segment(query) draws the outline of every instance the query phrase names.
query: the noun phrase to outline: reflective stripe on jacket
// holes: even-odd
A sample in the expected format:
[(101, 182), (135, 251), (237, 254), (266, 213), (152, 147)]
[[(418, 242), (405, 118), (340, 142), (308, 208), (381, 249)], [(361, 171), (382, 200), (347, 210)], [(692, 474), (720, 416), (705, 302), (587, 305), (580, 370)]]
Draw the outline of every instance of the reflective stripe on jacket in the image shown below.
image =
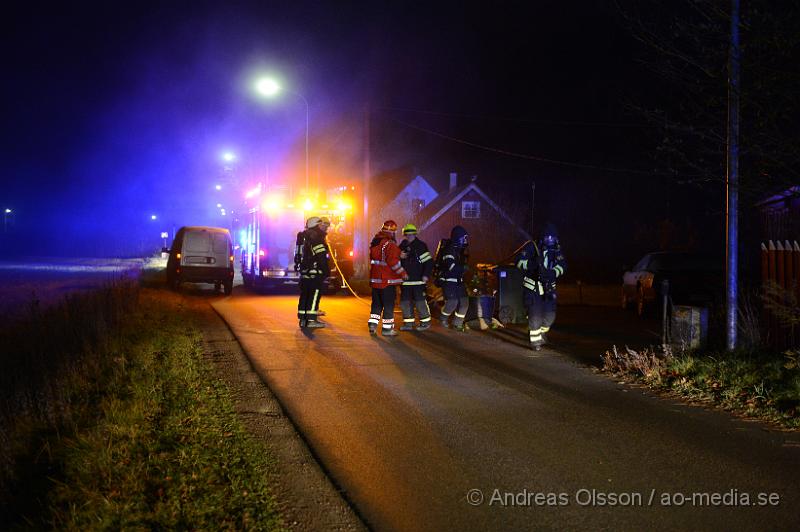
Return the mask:
[(370, 251), (370, 285), (374, 288), (384, 288), (388, 286), (401, 284), (406, 273), (401, 264), (400, 259), (400, 250), (397, 244), (395, 243), (390, 234), (381, 232), (376, 235), (371, 244)]
[(402, 264), (408, 275), (408, 280), (403, 283), (405, 285), (424, 285), (423, 277), (431, 278), (433, 267), (433, 258), (426, 244), (417, 237), (411, 242), (404, 240), (399, 246), (401, 250), (407, 254), (406, 258), (401, 260)]

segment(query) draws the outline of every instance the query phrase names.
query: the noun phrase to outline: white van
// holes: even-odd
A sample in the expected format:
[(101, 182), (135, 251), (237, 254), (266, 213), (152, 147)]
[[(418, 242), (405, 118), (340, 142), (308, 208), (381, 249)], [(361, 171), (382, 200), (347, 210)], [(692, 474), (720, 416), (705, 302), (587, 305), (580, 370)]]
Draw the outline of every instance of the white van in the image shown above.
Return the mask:
[(222, 228), (199, 226), (187, 226), (178, 230), (169, 253), (167, 265), (167, 283), (171, 287), (177, 290), (182, 282), (207, 283), (214, 283), (216, 291), (223, 287), (226, 296), (232, 293), (234, 271), (234, 256), (231, 235), (227, 229)]

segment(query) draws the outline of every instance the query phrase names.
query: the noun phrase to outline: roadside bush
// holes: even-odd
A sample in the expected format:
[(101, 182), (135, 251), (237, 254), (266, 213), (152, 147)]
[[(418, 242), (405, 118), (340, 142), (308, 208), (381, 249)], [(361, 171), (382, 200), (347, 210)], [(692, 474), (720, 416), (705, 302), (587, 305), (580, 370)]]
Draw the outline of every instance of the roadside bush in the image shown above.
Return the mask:
[(672, 349), (668, 345), (660, 352), (653, 348), (646, 348), (640, 352), (626, 347), (624, 351), (619, 351), (615, 345), (611, 351), (607, 351), (603, 356), (603, 371), (621, 375), (630, 374), (642, 379), (649, 383), (660, 383), (664, 371), (673, 359)]
[(603, 355), (603, 370), (617, 376), (642, 382), (654, 388), (676, 392), (690, 399), (710, 402), (729, 410), (775, 422), (787, 427), (796, 428), (800, 426), (800, 351), (789, 351), (781, 358), (771, 353), (760, 354), (742, 350), (732, 353), (720, 353), (704, 354), (685, 352), (675, 355), (670, 349), (637, 351), (626, 348), (623, 353), (615, 347)]

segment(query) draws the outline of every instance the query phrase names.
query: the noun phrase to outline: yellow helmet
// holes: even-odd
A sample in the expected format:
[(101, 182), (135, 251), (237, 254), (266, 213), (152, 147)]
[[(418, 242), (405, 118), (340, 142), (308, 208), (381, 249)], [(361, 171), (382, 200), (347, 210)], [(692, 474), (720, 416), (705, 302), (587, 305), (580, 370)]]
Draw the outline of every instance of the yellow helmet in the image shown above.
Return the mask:
[(413, 224), (409, 223), (404, 226), (403, 231), (402, 231), (404, 235), (410, 234), (415, 235), (417, 234), (417, 227)]

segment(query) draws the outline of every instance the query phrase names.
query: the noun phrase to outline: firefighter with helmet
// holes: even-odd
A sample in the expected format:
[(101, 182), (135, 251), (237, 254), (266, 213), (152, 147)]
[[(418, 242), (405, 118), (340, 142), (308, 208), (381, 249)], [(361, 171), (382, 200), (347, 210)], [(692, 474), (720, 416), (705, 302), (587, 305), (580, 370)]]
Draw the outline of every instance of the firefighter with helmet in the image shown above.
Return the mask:
[(383, 336), (395, 336), (399, 334), (394, 328), (394, 308), (396, 296), (396, 289), (408, 276), (401, 263), (401, 252), (396, 242), (397, 223), (392, 220), (386, 220), (381, 229), (374, 237), (370, 244), (370, 285), (372, 289), (372, 300), (371, 311), (368, 324), (370, 334), (376, 334), (380, 322)]
[(462, 226), (457, 225), (452, 229), (449, 241), (444, 242), (444, 246), (441, 252), (442, 256), (438, 274), (445, 301), (441, 313), (440, 321), (444, 328), (449, 328), (449, 317), (454, 314), (452, 325), (455, 330), (466, 331), (464, 321), (469, 304), (469, 301), (464, 283), (464, 275), (468, 269), (467, 261), (468, 255), (468, 233)]
[(543, 231), (541, 239), (537, 242), (529, 241), (515, 258), (515, 264), (523, 273), (524, 304), (527, 309), (529, 324), (529, 338), (531, 347), (538, 352), (547, 341), (547, 335), (556, 317), (556, 279), (564, 275), (566, 264), (560, 245), (556, 228), (553, 224), (547, 223)]
[[(333, 252), (331, 248), (330, 242), (328, 240), (328, 231), (331, 225), (331, 222), (329, 218), (323, 215), (320, 219), (320, 226), (321, 230), (325, 233), (325, 242), (328, 249), (328, 257), (330, 258)], [(326, 316), (326, 312), (320, 308), (318, 308), (318, 317)]]
[(403, 315), (403, 324), (400, 329), (406, 331), (414, 330), (415, 319), (414, 314), (415, 306), (419, 317), (419, 324), (416, 330), (421, 331), (429, 329), (431, 325), (431, 319), (430, 310), (426, 298), (426, 284), (432, 275), (433, 259), (426, 243), (418, 238), (416, 226), (410, 223), (403, 227), (404, 238), (399, 247), (401, 251), (401, 263), (408, 275), (408, 279), (402, 282), (400, 307)]
[(327, 228), (319, 217), (314, 216), (307, 220), (306, 229), (301, 235), (302, 243), (299, 247), (300, 296), (298, 306), (298, 316), (300, 328), (325, 328), (325, 323), (319, 320), (319, 306), (324, 280), (330, 275), (330, 269), (328, 261), (328, 250), (326, 242), (326, 233)]

